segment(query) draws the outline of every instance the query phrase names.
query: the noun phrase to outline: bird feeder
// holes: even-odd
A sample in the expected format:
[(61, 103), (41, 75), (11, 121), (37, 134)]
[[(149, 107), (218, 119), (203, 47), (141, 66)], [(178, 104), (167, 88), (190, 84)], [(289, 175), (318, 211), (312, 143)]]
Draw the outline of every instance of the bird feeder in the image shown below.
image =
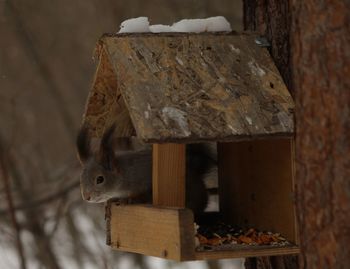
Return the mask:
[[(107, 228), (107, 242), (113, 249), (166, 258), (180, 261), (294, 254), (299, 253), (294, 201), (294, 148), (293, 101), (268, 51), (257, 42), (257, 36), (252, 33), (204, 33), (200, 34), (180, 33), (134, 33), (115, 35), (105, 35), (99, 40), (96, 50), (98, 63), (93, 85), (88, 98), (84, 119), (88, 125), (92, 136), (101, 137), (104, 130), (116, 121), (118, 136), (136, 136), (147, 143), (153, 144), (153, 205), (120, 205), (112, 203), (106, 208)], [(191, 210), (185, 208), (185, 151), (186, 143), (207, 142), (217, 142), (218, 160), (220, 215), (225, 222), (247, 228), (254, 227), (259, 230), (280, 233), (291, 243), (285, 246), (236, 245), (229, 249), (219, 250), (198, 250), (195, 243), (194, 218)]]

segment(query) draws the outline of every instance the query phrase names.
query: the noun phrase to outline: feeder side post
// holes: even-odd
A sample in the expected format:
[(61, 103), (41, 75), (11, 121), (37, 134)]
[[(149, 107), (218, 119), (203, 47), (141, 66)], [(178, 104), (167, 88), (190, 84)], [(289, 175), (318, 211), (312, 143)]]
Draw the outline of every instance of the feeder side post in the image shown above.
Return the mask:
[(153, 197), (153, 204), (158, 206), (185, 207), (185, 144), (154, 144), (153, 147)]

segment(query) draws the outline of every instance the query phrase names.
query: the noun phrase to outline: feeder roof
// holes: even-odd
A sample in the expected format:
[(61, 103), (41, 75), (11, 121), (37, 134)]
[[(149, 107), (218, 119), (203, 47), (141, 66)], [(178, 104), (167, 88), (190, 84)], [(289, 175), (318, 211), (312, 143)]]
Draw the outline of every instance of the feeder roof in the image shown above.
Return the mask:
[(124, 128), (129, 135), (136, 131), (137, 136), (147, 142), (153, 143), (172, 142), (186, 143), (200, 141), (228, 141), (253, 138), (277, 136), (291, 136), (294, 130), (293, 119), (294, 103), (268, 51), (256, 43), (256, 35), (252, 34), (223, 33), (181, 34), (167, 33), (157, 34), (141, 33), (139, 34), (105, 35), (100, 40), (98, 44), (99, 63), (93, 87), (88, 100), (85, 118), (101, 130), (110, 122), (115, 121), (121, 126), (130, 126)]

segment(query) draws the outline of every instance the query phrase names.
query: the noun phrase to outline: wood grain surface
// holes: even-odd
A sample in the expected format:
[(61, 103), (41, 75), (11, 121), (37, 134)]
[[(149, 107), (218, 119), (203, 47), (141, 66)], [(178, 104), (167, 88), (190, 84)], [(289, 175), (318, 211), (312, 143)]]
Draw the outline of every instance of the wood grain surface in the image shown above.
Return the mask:
[(110, 208), (110, 244), (113, 249), (144, 254), (154, 256), (176, 260), (185, 260), (194, 259), (194, 224), (193, 215), (190, 209), (162, 208), (143, 205), (119, 205), (112, 204)]
[(185, 187), (186, 163), (186, 158), (185, 153), (186, 149), (184, 144), (153, 144), (153, 170), (152, 174), (153, 192), (153, 204), (160, 206), (185, 207), (185, 195), (186, 191)]
[(294, 144), (293, 139), (283, 138), (285, 139), (274, 139), (250, 141), (245, 141), (234, 143), (218, 143), (219, 177), (219, 183), (220, 211), (223, 215), (225, 221), (242, 227), (249, 228), (253, 227), (263, 231), (268, 231), (276, 233), (280, 233), (290, 242), (295, 244), (299, 243), (297, 231), (295, 208), (294, 185)]
[[(145, 34), (104, 35), (99, 43), (103, 51), (100, 63), (106, 57), (113, 68), (101, 69), (101, 78), (109, 81), (108, 85), (113, 85), (113, 89), (100, 87), (101, 91), (113, 92), (115, 101), (117, 95), (121, 94), (129, 113), (138, 137), (142, 138), (145, 142), (159, 143), (170, 142), (194, 142), (204, 140), (212, 140), (229, 141), (254, 137), (277, 136), (287, 136), (293, 134), (293, 101), (266, 49), (256, 45), (254, 34), (220, 33), (190, 34)], [(112, 111), (116, 102), (111, 106), (109, 96), (105, 95), (105, 104), (90, 95), (86, 116), (90, 115), (91, 108), (100, 109), (102, 114), (109, 110), (109, 119), (117, 118), (116, 111)]]
[(91, 137), (101, 137), (104, 131), (115, 122), (117, 122), (117, 126), (115, 132), (118, 137), (128, 137), (135, 134), (135, 130), (132, 123), (124, 101), (118, 86), (116, 76), (107, 56), (106, 52), (100, 42), (96, 48), (95, 54), (98, 59), (98, 63), (92, 87), (89, 94), (83, 119), (83, 123), (88, 125)]

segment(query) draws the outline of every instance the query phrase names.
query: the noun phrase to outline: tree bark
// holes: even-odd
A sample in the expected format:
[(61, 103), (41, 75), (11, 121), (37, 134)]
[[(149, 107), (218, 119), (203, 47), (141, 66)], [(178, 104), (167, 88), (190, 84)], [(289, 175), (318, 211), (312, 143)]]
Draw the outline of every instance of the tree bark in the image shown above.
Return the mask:
[[(244, 0), (243, 4), (244, 12), (243, 16), (244, 30), (258, 31), (261, 35), (266, 37), (271, 45), (270, 50), (271, 55), (274, 60), (276, 65), (280, 72), (283, 79), (293, 96), (291, 77), (290, 50), (290, 35), (291, 19), (288, 1), (272, 0)], [(246, 269), (294, 269), (298, 268), (298, 263), (297, 256), (284, 256), (280, 257), (264, 257), (250, 258), (246, 259), (245, 265)]]
[[(244, 12), (243, 17), (244, 30), (256, 31), (267, 38), (271, 45), (270, 50), (271, 55), (285, 82), (288, 88), (291, 89), (291, 75), (290, 52), (290, 35), (291, 19), (288, 1), (274, 0), (244, 0), (243, 5)], [(293, 94), (292, 90), (289, 91)]]
[(350, 129), (350, 11), (350, 2), (346, 0), (330, 1), (300, 1), (292, 0), (292, 37), (291, 41), (293, 73), (293, 83), (295, 91), (296, 111), (296, 127), (297, 131), (296, 142), (297, 173), (296, 177), (301, 247), (300, 263), (302, 268), (314, 269), (323, 268), (338, 269), (349, 268), (350, 264)]
[[(244, 0), (244, 27), (248, 30), (255, 30), (266, 36), (272, 45), (270, 52), (286, 83), (295, 98), (296, 106), (296, 191), (301, 252), (300, 259), (300, 268), (327, 268), (334, 269), (347, 268), (350, 264), (350, 230), (349, 226), (350, 214), (350, 108), (350, 48), (350, 30), (349, 1), (302, 1), (292, 0), (288, 1), (268, 0)], [(289, 268), (299, 268), (296, 258), (288, 256), (286, 257), (252, 258), (246, 260), (246, 269), (270, 268), (274, 269)]]

